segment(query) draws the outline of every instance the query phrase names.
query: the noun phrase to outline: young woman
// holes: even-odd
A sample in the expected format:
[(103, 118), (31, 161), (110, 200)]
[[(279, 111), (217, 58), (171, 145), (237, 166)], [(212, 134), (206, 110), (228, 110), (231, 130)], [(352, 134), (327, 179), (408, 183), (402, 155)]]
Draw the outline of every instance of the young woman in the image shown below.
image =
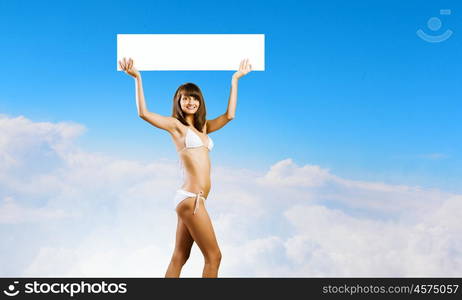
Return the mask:
[(221, 258), (221, 254), (210, 218), (205, 207), (205, 202), (211, 187), (210, 172), (211, 168), (209, 154), (213, 147), (213, 141), (207, 134), (218, 130), (234, 118), (235, 114), (239, 79), (251, 71), (251, 66), (248, 59), (241, 61), (238, 71), (232, 75), (230, 95), (226, 112), (212, 120), (206, 120), (206, 108), (204, 99), (199, 87), (192, 83), (186, 83), (180, 86), (175, 93), (173, 100), (173, 113), (171, 117), (161, 115), (148, 111), (145, 102), (140, 72), (136, 70), (132, 59), (118, 61), (122, 70), (136, 80), (136, 101), (139, 116), (156, 127), (168, 131), (172, 138), (178, 152), (183, 173), (184, 185), (177, 190), (174, 199), (174, 205), (178, 218), (175, 248), (170, 263), (164, 277), (179, 277), (182, 268), (189, 257), (191, 248), (194, 241), (198, 245), (204, 257), (205, 264), (203, 270), (202, 277), (217, 277)]

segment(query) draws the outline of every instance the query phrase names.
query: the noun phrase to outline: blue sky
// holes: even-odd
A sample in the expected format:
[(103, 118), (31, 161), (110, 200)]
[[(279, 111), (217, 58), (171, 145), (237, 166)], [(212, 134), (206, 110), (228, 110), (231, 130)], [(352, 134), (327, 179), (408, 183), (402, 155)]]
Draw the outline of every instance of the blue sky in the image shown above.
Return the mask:
[[(176, 159), (176, 152), (169, 135), (151, 126), (136, 115), (133, 79), (116, 70), (116, 33), (263, 33), (266, 37), (266, 72), (253, 72), (240, 81), (236, 118), (229, 126), (211, 135), (216, 145), (212, 154), (212, 162), (236, 167), (247, 166), (259, 170), (265, 170), (276, 161), (290, 157), (300, 165), (311, 164), (320, 165), (343, 177), (440, 188), (454, 192), (461, 192), (462, 169), (461, 110), (462, 51), (460, 34), (462, 5), (456, 1), (356, 1), (350, 4), (339, 1), (236, 1), (220, 5), (210, 1), (77, 1), (1, 1), (0, 8), (1, 55), (3, 64), (1, 75), (0, 112), (11, 116), (23, 115), (34, 121), (73, 121), (84, 125), (88, 131), (78, 140), (85, 149), (113, 154), (119, 157), (143, 159), (147, 162), (159, 158)], [(205, 94), (209, 119), (219, 115), (226, 109), (231, 72), (142, 72), (148, 109), (166, 115), (170, 114), (173, 93), (180, 84), (189, 81), (197, 83)], [(427, 21), (430, 17), (441, 17), (443, 27), (435, 35), (450, 29), (455, 33), (448, 40), (440, 43), (428, 43), (417, 37), (416, 32), (420, 27), (428, 32)], [(439, 16), (439, 10), (447, 8), (453, 12), (450, 16)]]

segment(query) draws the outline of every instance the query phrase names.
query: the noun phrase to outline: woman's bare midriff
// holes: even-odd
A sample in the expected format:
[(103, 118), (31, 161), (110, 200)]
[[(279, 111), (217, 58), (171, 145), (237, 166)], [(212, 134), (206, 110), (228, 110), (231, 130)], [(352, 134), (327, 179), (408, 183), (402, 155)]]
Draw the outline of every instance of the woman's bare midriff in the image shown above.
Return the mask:
[[(209, 154), (209, 149), (204, 145), (199, 147), (185, 148), (185, 137), (188, 129), (185, 125), (180, 125), (179, 129), (173, 132), (172, 137), (177, 149), (177, 152), (184, 168), (184, 182), (181, 188), (187, 191), (195, 193), (203, 192), (203, 197), (207, 198), (211, 187), (211, 175), (210, 177), (211, 166)], [(200, 139), (204, 142), (204, 134), (200, 132)], [(194, 130), (197, 135), (197, 130), (190, 128), (190, 130)], [(203, 132), (206, 132), (205, 127)]]
[(207, 199), (211, 186), (211, 178), (210, 173), (211, 167), (208, 148), (203, 146), (195, 148), (188, 148), (183, 150), (179, 152), (180, 159), (182, 160), (184, 169), (184, 177), (185, 181), (182, 188), (190, 192), (196, 193), (203, 192), (203, 196)]

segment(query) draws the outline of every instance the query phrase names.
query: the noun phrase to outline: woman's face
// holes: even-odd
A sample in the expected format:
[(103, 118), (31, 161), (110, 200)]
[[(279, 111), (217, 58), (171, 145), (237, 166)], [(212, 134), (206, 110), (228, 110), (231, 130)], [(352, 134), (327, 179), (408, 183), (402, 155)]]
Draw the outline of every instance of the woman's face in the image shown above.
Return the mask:
[(199, 107), (200, 103), (200, 101), (192, 96), (189, 96), (181, 95), (180, 102), (181, 108), (185, 114), (192, 114), (196, 113)]

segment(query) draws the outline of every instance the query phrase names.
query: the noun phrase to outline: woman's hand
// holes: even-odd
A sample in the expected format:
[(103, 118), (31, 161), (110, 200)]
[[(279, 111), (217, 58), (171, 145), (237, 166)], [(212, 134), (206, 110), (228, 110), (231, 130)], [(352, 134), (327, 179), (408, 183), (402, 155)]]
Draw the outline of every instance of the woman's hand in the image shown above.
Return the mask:
[(139, 71), (133, 66), (133, 59), (129, 58), (127, 61), (125, 57), (124, 56), (123, 60), (119, 60), (119, 64), (122, 70), (127, 74), (135, 78), (138, 78), (140, 75)]
[(237, 80), (249, 73), (251, 70), (251, 64), (249, 63), (249, 59), (245, 59), (241, 61), (239, 68), (240, 69), (233, 74), (233, 79), (235, 79)]

